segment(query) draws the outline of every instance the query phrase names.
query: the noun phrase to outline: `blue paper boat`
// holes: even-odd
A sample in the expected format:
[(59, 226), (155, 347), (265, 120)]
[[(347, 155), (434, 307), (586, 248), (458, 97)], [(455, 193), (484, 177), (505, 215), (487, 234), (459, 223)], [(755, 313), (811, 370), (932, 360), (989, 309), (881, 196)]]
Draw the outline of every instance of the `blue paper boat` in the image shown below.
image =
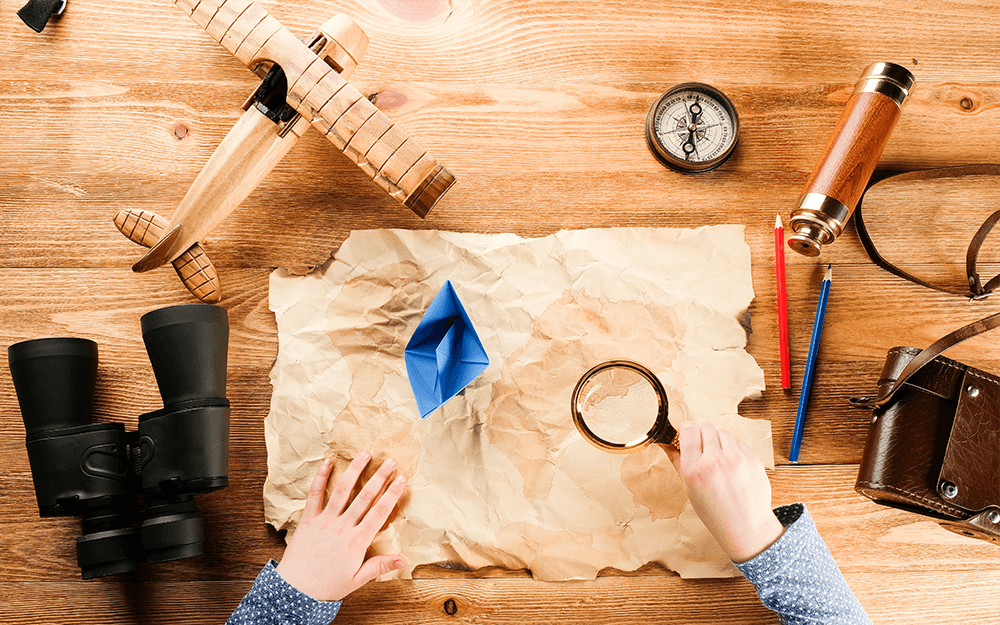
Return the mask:
[(450, 281), (446, 282), (433, 301), (407, 344), (404, 355), (407, 372), (420, 414), (424, 418), (462, 390), (488, 366), (489, 360), (482, 344)]

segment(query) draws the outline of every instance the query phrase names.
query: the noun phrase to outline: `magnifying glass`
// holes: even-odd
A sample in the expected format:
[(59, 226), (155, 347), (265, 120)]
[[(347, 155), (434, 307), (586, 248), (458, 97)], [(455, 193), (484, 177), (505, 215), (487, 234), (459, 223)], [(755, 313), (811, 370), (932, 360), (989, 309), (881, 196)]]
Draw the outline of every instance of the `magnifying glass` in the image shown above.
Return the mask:
[(573, 393), (571, 410), (575, 426), (586, 440), (600, 449), (614, 453), (632, 453), (657, 442), (678, 447), (678, 433), (668, 420), (668, 401), (663, 385), (649, 369), (637, 363), (626, 360), (613, 360), (595, 366), (582, 376)]

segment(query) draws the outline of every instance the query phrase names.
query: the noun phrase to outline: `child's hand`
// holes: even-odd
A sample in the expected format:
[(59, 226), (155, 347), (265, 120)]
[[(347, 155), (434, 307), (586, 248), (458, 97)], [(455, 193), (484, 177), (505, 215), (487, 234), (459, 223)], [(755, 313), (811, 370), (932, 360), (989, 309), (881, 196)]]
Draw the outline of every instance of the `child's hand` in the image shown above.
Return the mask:
[(782, 535), (784, 528), (772, 512), (770, 484), (761, 461), (752, 448), (734, 438), (728, 431), (715, 429), (711, 424), (686, 421), (680, 427), (680, 453), (668, 446), (664, 447), (683, 481), (693, 508), (731, 560), (740, 563), (751, 559), (765, 550)]
[(406, 478), (398, 476), (380, 498), (379, 494), (397, 467), (393, 459), (387, 459), (348, 507), (349, 496), (372, 455), (362, 450), (351, 463), (335, 487), (329, 502), (323, 506), (325, 491), (334, 464), (328, 459), (321, 464), (310, 487), (303, 513), (297, 529), (290, 540), (277, 570), (284, 580), (299, 590), (318, 600), (339, 600), (378, 576), (405, 567), (406, 560), (398, 555), (376, 556), (365, 560), (366, 551), (396, 505), (405, 488)]

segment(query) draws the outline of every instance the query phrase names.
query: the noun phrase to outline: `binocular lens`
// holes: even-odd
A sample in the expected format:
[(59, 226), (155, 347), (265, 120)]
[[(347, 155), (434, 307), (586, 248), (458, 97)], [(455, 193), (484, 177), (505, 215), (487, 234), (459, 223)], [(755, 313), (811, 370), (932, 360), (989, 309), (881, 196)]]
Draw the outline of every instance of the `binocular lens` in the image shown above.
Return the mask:
[[(134, 527), (128, 526), (81, 534), (77, 541), (77, 559), (83, 579), (92, 579), (109, 575), (137, 572), (143, 553), (139, 533)], [(87, 524), (85, 519), (84, 528)]]
[(202, 553), (204, 538), (202, 522), (194, 501), (187, 496), (178, 501), (154, 504), (145, 512), (145, 518), (140, 527), (143, 547), (146, 553), (146, 560), (151, 563), (163, 562), (196, 556)]
[(87, 339), (71, 338), (48, 338), (25, 341), (8, 347), (9, 364), (28, 437), (41, 432), (89, 424), (93, 405), (98, 356), (97, 344)]
[(172, 306), (147, 313), (141, 319), (143, 337), (165, 408), (186, 401), (225, 397), (228, 341), (228, 317), (225, 309), (213, 305), (193, 304)]

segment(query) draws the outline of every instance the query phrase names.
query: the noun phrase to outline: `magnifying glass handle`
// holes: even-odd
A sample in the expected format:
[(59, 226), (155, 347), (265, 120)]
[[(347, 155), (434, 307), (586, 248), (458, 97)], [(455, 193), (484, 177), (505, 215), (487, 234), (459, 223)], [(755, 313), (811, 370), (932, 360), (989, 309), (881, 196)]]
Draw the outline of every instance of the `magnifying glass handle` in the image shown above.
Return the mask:
[(656, 442), (662, 444), (671, 446), (680, 452), (679, 432), (668, 422), (664, 429), (657, 437)]

